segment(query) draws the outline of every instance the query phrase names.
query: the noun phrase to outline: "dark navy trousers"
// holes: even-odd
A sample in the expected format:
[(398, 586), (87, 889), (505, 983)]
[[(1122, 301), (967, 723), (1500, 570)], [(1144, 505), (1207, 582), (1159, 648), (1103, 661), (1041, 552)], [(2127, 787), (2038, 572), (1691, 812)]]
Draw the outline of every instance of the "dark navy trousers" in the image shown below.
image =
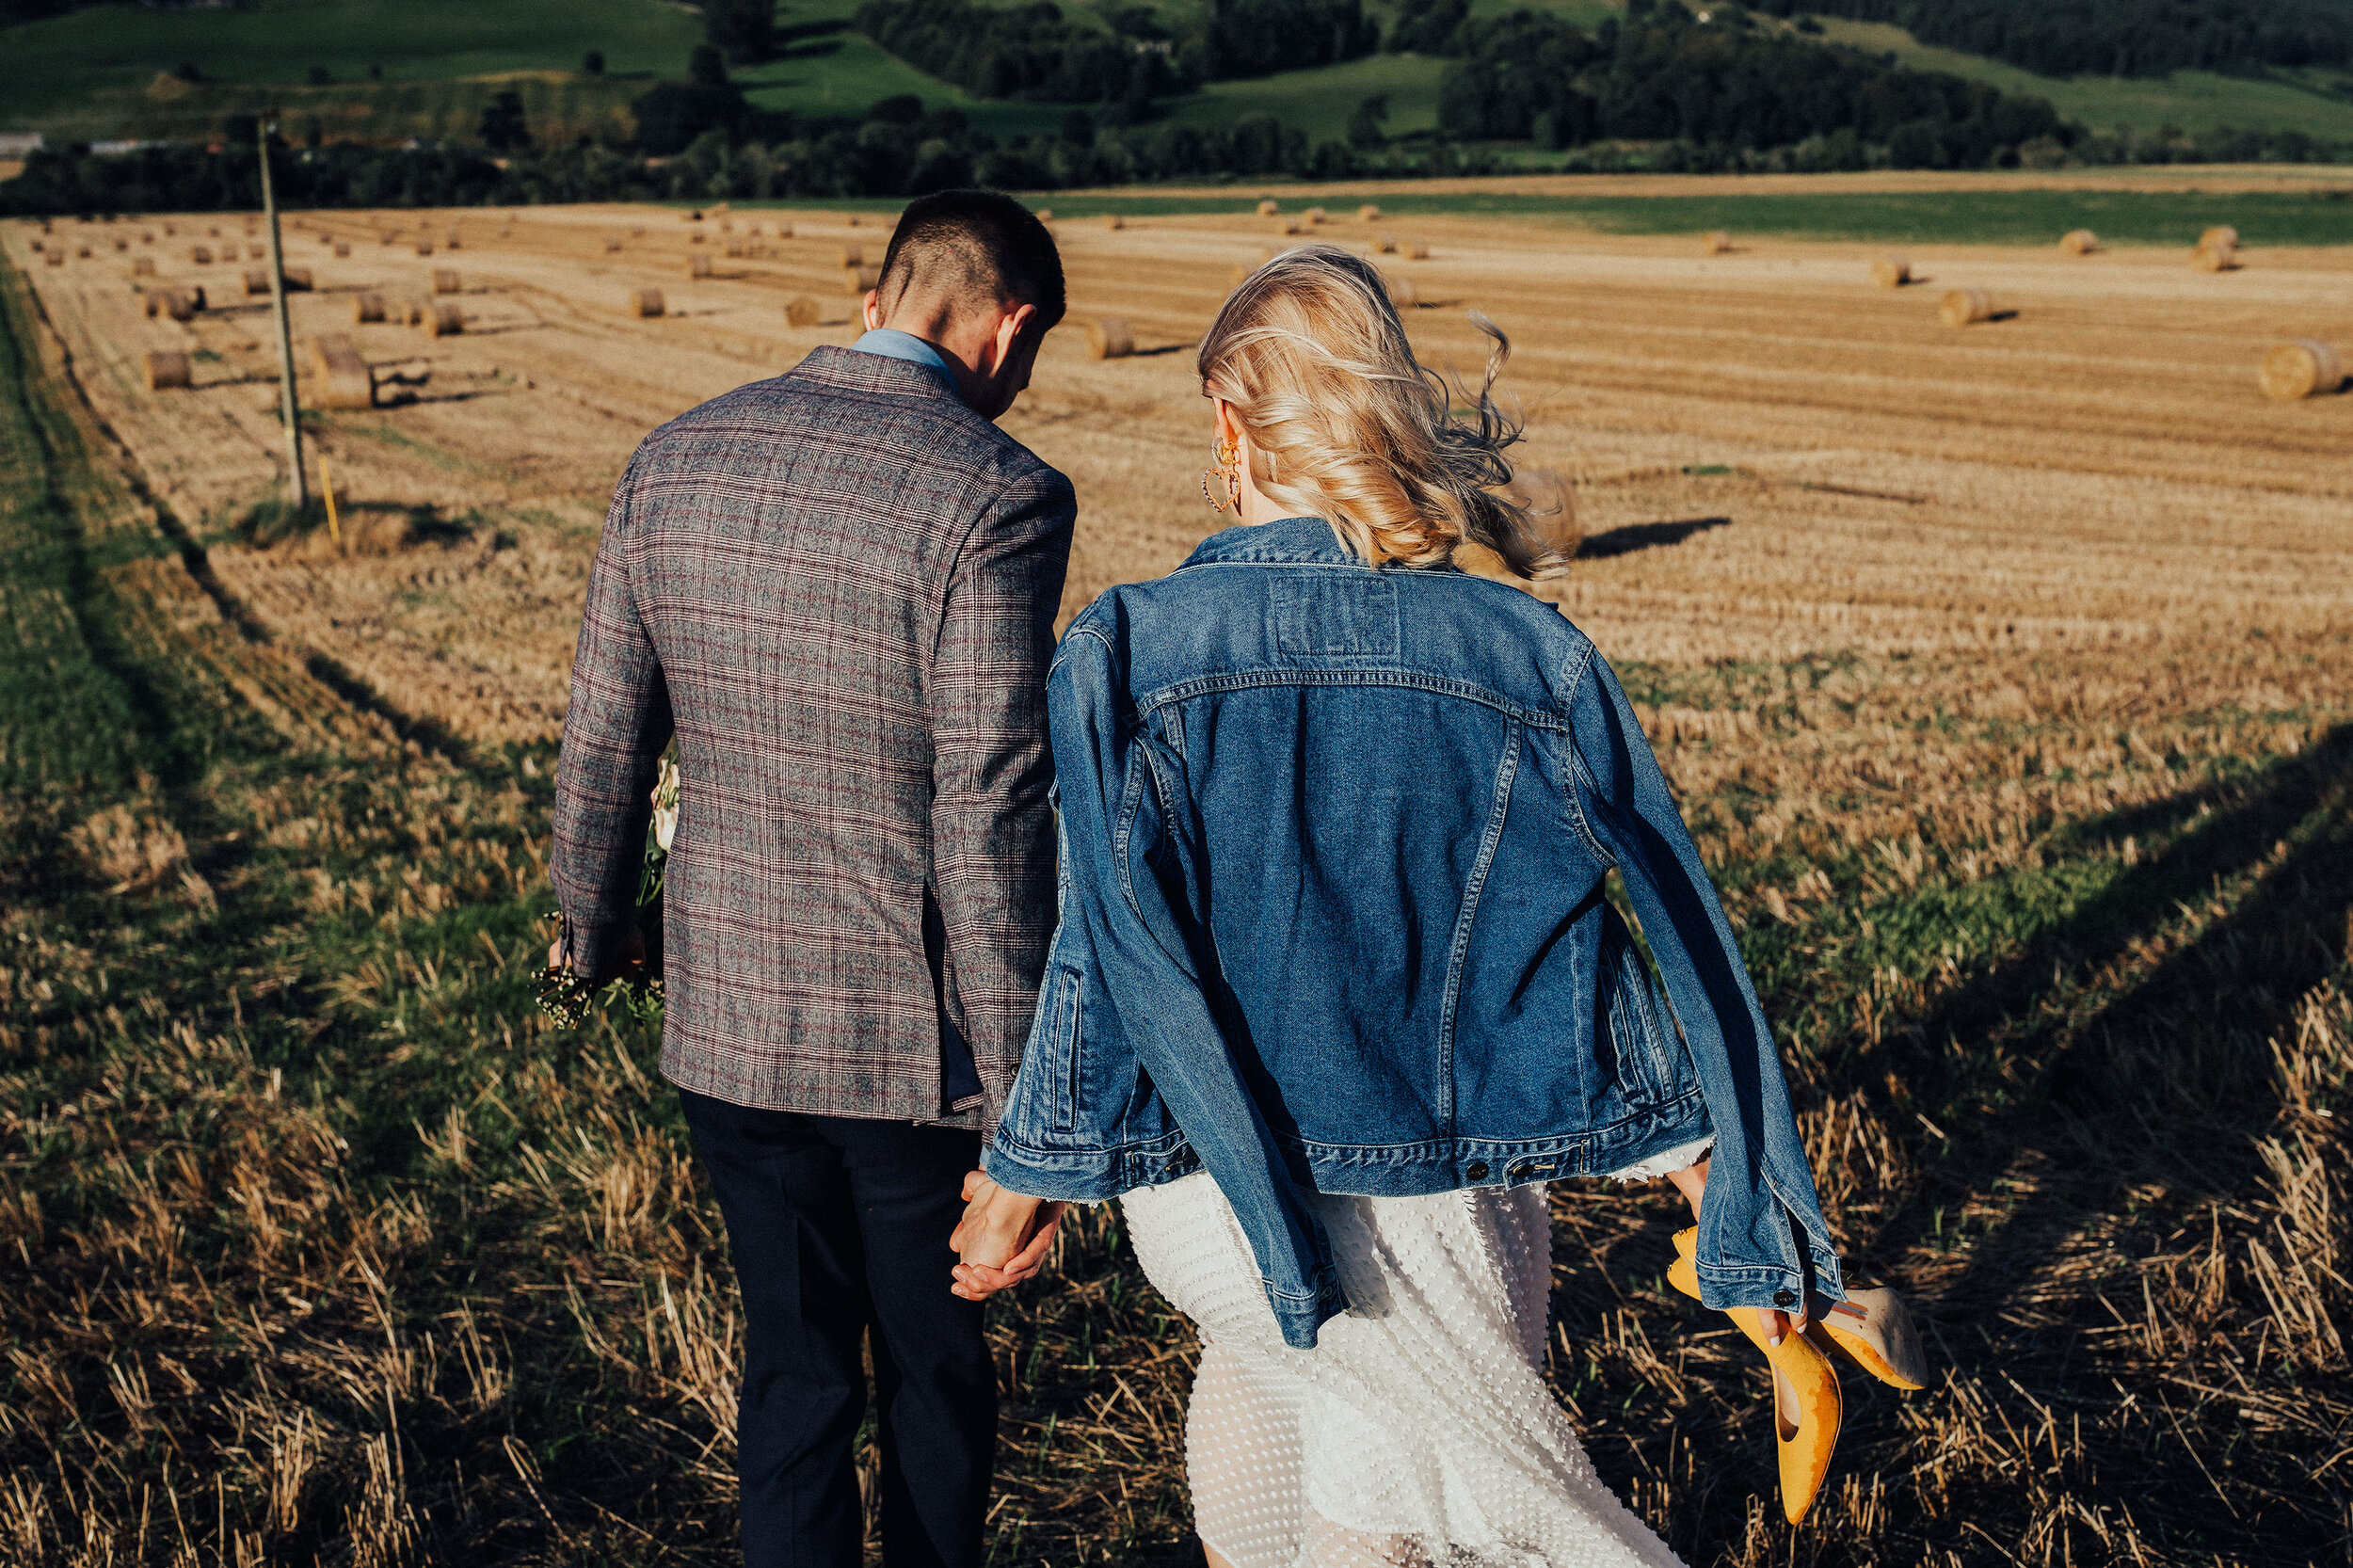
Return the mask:
[(686, 1122), (723, 1213), (745, 1313), (744, 1368), (737, 1434), (745, 1568), (859, 1568), (865, 1529), (852, 1448), (869, 1403), (861, 1349), (871, 1349), (880, 1464), (879, 1526), (888, 1568), (981, 1568), (983, 1525), (994, 1455), (997, 1398), (993, 1364), (983, 1336), (983, 1304), (952, 1296), (950, 1235), (962, 1213), (961, 1181), (980, 1161), (978, 1133), (894, 1122), (748, 1109), (681, 1089)]

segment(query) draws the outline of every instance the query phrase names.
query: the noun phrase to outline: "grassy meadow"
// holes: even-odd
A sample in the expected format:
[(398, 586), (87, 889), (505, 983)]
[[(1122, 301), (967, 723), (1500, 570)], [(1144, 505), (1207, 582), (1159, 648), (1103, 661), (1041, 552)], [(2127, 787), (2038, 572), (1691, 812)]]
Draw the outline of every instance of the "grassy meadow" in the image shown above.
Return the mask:
[[(1681, 239), (1555, 243), (1567, 222), (1700, 226), (1702, 208), (1501, 208), (1432, 192), (1422, 297), (1474, 302), (1513, 329), (1536, 455), (1572, 474), (1587, 537), (1561, 603), (1609, 650), (1717, 875), (1777, 1030), (1823, 1201), (1857, 1275), (1902, 1284), (1923, 1319), (1939, 1383), (1912, 1397), (1853, 1380), (1832, 1485), (1805, 1526), (1781, 1522), (1765, 1378), (1744, 1339), (1663, 1283), (1682, 1207), (1668, 1192), (1558, 1183), (1549, 1376), (1604, 1477), (1694, 1565), (2194, 1566), (2343, 1560), (2353, 1546), (2353, 618), (2344, 609), (2345, 398), (2264, 405), (2249, 356), (2345, 278), (2338, 261), (2253, 248), (2324, 233), (2353, 202), (2233, 208), (2251, 264), (2220, 278), (2145, 254), (2061, 261), (2041, 191), (1975, 193), (1976, 227), (2030, 226), (2030, 251), (1957, 246), (1929, 262), (1959, 280), (1987, 268), (2025, 308), (2003, 325), (1946, 334), (1924, 294), (1870, 289), (1856, 251), (1789, 244), (1700, 261)], [(24, 230), (0, 236), (0, 1564), (731, 1564), (731, 1424), (739, 1332), (720, 1225), (655, 1067), (656, 1031), (616, 1010), (561, 1032), (535, 1011), (562, 660), (600, 506), (631, 446), (653, 423), (853, 329), (791, 328), (779, 307), (875, 232), (804, 207), (787, 254), (681, 287), (690, 225), (666, 218), (615, 257), (597, 239), (630, 214), (533, 209), (465, 239), (467, 332), (450, 341), (348, 323), (347, 290), (419, 286), (434, 260), (364, 244), (295, 303), (297, 331), (344, 330), (414, 401), (320, 418), (351, 544), (241, 527), (276, 463), (258, 309), (150, 322), (105, 257), (23, 273)], [(1048, 1277), (991, 1308), (1004, 1406), (993, 1568), (1194, 1564), (1178, 1448), (1194, 1340), (1141, 1278), (1109, 1208), (1079, 1218)], [(1164, 570), (1200, 536), (1201, 407), (1181, 352), (1094, 362), (1059, 333), (1006, 428), (1072, 473), (1083, 504), (1073, 592)], [(1128, 198), (1136, 224), (1063, 226), (1075, 317), (1122, 309), (1152, 344), (1182, 345), (1273, 226), (1178, 216)], [(2103, 233), (2196, 232), (2209, 198), (2133, 193)], [(1898, 197), (1828, 194), (1708, 224), (1857, 223)], [(1477, 363), (1466, 312), (1431, 303), (1408, 324), (1432, 363)], [(181, 341), (211, 353), (197, 390), (148, 392), (135, 352)], [(660, 280), (673, 314), (624, 315), (623, 288)]]

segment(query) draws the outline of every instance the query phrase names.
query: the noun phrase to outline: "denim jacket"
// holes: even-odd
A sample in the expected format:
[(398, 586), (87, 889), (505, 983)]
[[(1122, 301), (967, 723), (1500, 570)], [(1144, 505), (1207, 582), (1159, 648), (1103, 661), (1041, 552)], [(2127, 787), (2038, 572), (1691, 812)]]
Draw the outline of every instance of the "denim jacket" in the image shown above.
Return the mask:
[[(1591, 642), (1545, 602), (1451, 568), (1372, 568), (1343, 550), (1323, 520), (1296, 519), (1216, 534), (1166, 579), (1108, 590), (1071, 624), (1048, 680), (1061, 814), (1060, 920), (1025, 1056), (984, 1167), (1004, 1187), (1038, 1196), (1090, 1202), (1208, 1168), (1246, 1231), (1287, 1341), (1312, 1347), (1319, 1325), (1348, 1308), (1310, 1193), (1413, 1194), (1617, 1172), (1713, 1132), (1716, 1151), (1701, 1215), (1697, 1272), (1708, 1306), (1795, 1304), (1810, 1261), (1817, 1292), (1840, 1300), (1838, 1262), (1799, 1139), (1776, 1050), (1727, 920), (1627, 698)], [(1662, 1000), (1603, 885), (1616, 869), (1667, 986)]]

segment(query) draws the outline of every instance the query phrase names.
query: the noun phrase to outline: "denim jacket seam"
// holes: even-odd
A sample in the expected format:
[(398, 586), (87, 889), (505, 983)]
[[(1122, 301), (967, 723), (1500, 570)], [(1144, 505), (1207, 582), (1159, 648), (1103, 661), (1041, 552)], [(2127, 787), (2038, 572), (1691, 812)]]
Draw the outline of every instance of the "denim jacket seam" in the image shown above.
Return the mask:
[(1478, 703), (1530, 728), (1573, 733), (1571, 728), (1560, 714), (1518, 701), (1479, 684), (1429, 674), (1396, 664), (1331, 669), (1296, 666), (1261, 666), (1190, 677), (1142, 695), (1136, 699), (1138, 713), (1148, 716), (1165, 707), (1214, 693), (1260, 686), (1323, 686), (1352, 684), (1383, 684), (1411, 687)]
[(1481, 846), (1465, 882), (1463, 900), (1449, 945), (1447, 983), (1440, 1012), (1436, 1121), (1451, 1134), (1453, 1127), (1453, 1056), (1455, 1026), (1465, 963), (1481, 897), (1501, 839), (1518, 763), (1522, 727), (1516, 716), (1508, 717), (1504, 744), (1491, 793), (1491, 805)]
[[(1603, 846), (1586, 812), (1583, 796), (1589, 792), (1598, 800), (1600, 788), (1585, 759), (1582, 744), (1573, 725), (1567, 727), (1567, 760), (1570, 775), (1562, 794), (1573, 824), (1584, 843), (1607, 868), (1617, 869), (1618, 857)], [(1568, 687), (1571, 704), (1591, 676), (1593, 648), (1589, 642), (1579, 651), (1576, 673)]]

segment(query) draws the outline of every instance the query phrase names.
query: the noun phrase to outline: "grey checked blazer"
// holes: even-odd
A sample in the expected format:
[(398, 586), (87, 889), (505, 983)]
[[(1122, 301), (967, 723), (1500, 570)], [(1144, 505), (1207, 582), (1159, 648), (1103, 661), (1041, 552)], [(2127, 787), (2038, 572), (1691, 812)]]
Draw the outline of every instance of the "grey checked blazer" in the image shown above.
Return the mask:
[[(664, 896), (664, 1076), (680, 1086), (744, 1106), (992, 1128), (1018, 1064), (1056, 913), (1045, 688), (1076, 509), (1068, 480), (957, 400), (933, 370), (904, 360), (820, 346), (792, 372), (710, 401), (650, 434), (632, 457), (616, 494), (592, 570), (562, 744), (551, 865), (581, 973), (600, 979), (616, 969), (629, 934), (658, 760), (676, 730), (683, 788)], [(941, 1037), (951, 1028), (969, 1042), (984, 1098), (943, 1105)]]

